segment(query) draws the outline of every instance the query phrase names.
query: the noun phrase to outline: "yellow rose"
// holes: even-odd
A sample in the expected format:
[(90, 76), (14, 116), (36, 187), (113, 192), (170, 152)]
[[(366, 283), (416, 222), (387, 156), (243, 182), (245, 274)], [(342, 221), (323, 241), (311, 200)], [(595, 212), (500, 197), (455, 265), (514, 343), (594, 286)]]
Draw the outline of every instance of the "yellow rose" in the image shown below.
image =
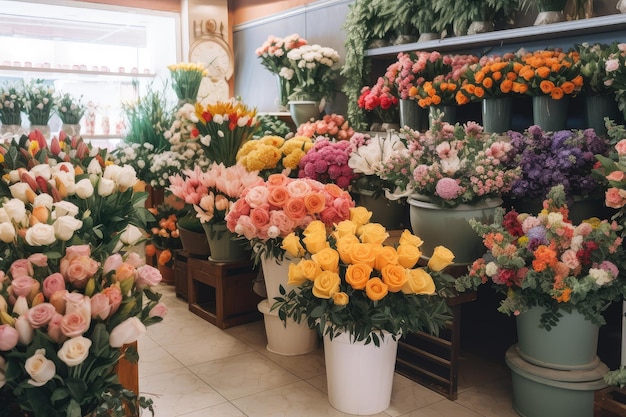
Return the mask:
[(415, 269), (409, 269), (407, 275), (408, 275), (408, 279), (401, 291), (406, 294), (425, 294), (429, 295), (434, 294), (436, 289), (435, 284), (430, 274), (429, 274), (422, 268)]
[(434, 248), (433, 254), (428, 263), (428, 267), (433, 271), (437, 272), (442, 270), (452, 263), (454, 259), (454, 254), (449, 249), (442, 246), (438, 246)]
[(421, 250), (417, 246), (410, 244), (400, 244), (397, 248), (398, 259), (398, 263), (406, 268), (413, 268), (417, 262), (420, 258), (422, 254)]
[(303, 238), (302, 240), (306, 247), (306, 249), (309, 253), (314, 254), (325, 248), (329, 247), (329, 243), (326, 239), (326, 233), (311, 234)]
[(357, 226), (361, 226), (368, 223), (371, 220), (372, 212), (367, 210), (367, 208), (360, 206), (356, 207), (350, 208), (350, 220), (356, 224)]
[(288, 235), (284, 237), (281, 247), (283, 249), (290, 255), (297, 258), (304, 256), (305, 252), (304, 248), (301, 243), (299, 237), (293, 232)]
[(363, 243), (370, 243), (379, 245), (383, 243), (389, 236), (384, 226), (380, 224), (376, 223), (369, 223), (364, 225), (360, 229), (360, 238)]
[(344, 220), (335, 225), (333, 234), (336, 239), (340, 239), (342, 237), (350, 235), (355, 235), (357, 228), (357, 224), (349, 220)]
[(388, 290), (387, 285), (383, 282), (377, 277), (371, 279), (367, 282), (366, 289), (365, 287), (367, 297), (373, 301), (377, 301), (382, 299), (388, 294)]
[(349, 300), (349, 296), (344, 292), (338, 292), (332, 296), (334, 305), (343, 306), (348, 304)]
[(388, 264), (381, 271), (382, 279), (384, 283), (388, 286), (388, 290), (392, 292), (399, 292), (407, 281), (408, 277), (406, 268), (405, 268), (400, 265), (396, 265)]
[(326, 232), (326, 228), (323, 222), (319, 220), (315, 220), (311, 222), (310, 222), (308, 226), (304, 229), (303, 234), (305, 236), (321, 234), (325, 234)]
[(350, 246), (349, 251), (349, 256), (352, 263), (362, 263), (374, 268), (375, 265), (376, 255), (372, 245), (363, 243), (355, 243)]
[(376, 269), (380, 271), (387, 265), (390, 264), (398, 264), (399, 258), (398, 254), (395, 248), (391, 246), (381, 246), (376, 252), (375, 270)]
[(352, 263), (349, 253), (350, 253), (350, 247), (354, 244), (360, 243), (359, 239), (354, 235), (346, 235), (341, 238), (337, 239), (336, 244), (336, 250), (338, 251), (340, 258), (343, 263), (348, 264)]
[(364, 289), (371, 276), (372, 270), (373, 270), (370, 266), (359, 263), (355, 263), (357, 264), (352, 264), (347, 267), (346, 272), (345, 278), (347, 283), (352, 286), (355, 290), (360, 290)]
[(406, 244), (409, 245), (413, 245), (417, 247), (421, 247), (423, 243), (422, 239), (414, 235), (408, 230), (405, 229), (401, 235), (399, 240), (399, 244), (402, 245)]
[(340, 278), (338, 274), (334, 272), (328, 271), (322, 271), (317, 277), (314, 282), (312, 291), (313, 295), (319, 298), (329, 299), (335, 294), (339, 292), (340, 286)]
[(335, 272), (339, 272), (339, 253), (335, 250), (329, 247), (322, 249), (316, 253), (311, 256), (311, 259), (320, 266), (323, 270)]
[(288, 277), (288, 284), (292, 284), (297, 286), (305, 282), (306, 278), (303, 273), (300, 263), (293, 263), (293, 262), (289, 264)]
[(314, 281), (317, 276), (323, 271), (317, 263), (310, 259), (302, 259), (299, 264), (301, 270), (305, 278), (309, 280)]

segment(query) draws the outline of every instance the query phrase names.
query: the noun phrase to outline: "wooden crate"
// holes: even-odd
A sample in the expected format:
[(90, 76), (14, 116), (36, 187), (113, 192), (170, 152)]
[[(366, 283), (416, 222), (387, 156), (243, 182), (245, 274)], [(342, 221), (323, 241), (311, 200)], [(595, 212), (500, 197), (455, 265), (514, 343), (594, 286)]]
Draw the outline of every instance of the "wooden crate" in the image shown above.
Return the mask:
[(619, 389), (621, 388), (611, 386), (595, 392), (594, 397), (594, 417), (626, 417), (626, 389)]
[(254, 269), (251, 261), (242, 261), (230, 263), (224, 263), (192, 258), (187, 258), (188, 290), (189, 295), (188, 302), (190, 311), (222, 329), (239, 325), (262, 319), (262, 315), (256, 307), (262, 298), (252, 291), (253, 282), (257, 275), (258, 271)]

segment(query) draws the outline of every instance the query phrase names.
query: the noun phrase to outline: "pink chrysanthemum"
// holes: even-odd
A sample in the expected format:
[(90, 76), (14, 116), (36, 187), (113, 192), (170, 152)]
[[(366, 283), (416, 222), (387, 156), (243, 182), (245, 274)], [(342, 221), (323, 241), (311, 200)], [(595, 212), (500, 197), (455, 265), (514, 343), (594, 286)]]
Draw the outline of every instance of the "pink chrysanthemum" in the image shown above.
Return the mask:
[(436, 194), (442, 198), (446, 200), (452, 200), (458, 197), (462, 192), (462, 188), (457, 182), (457, 181), (451, 178), (442, 178), (437, 182), (436, 189)]

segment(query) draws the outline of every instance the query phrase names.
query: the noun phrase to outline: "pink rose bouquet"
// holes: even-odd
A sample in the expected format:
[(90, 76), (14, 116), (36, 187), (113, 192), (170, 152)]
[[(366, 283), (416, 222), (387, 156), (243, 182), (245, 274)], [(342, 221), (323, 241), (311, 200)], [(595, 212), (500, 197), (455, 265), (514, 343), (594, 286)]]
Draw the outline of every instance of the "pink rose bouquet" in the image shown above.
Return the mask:
[[(5, 385), (23, 411), (36, 416), (47, 416), (47, 410), (55, 410), (60, 415), (89, 415), (103, 409), (110, 415), (123, 416), (127, 408), (134, 413), (138, 413), (135, 394), (123, 388), (115, 373), (115, 366), (122, 357), (136, 358), (136, 349), (124, 345), (131, 344), (146, 332), (146, 327), (162, 320), (167, 311), (152, 288), (162, 280), (158, 269), (144, 264), (144, 259), (135, 253), (110, 255), (102, 264), (92, 257), (89, 245), (68, 246), (63, 257), (59, 259), (39, 253), (13, 261), (0, 275), (0, 359)], [(141, 402), (152, 408), (151, 400)]]
[(520, 175), (520, 168), (506, 165), (513, 157), (511, 144), (505, 141), (499, 140), (497, 136), (484, 134), (481, 126), (474, 122), (469, 122), (464, 125), (452, 125), (437, 119), (431, 129), (423, 133), (409, 129), (400, 131), (407, 143), (407, 148), (395, 152), (388, 160), (380, 175), (382, 179), (387, 180), (394, 184), (395, 190), (387, 195), (394, 199), (412, 195), (419, 199), (425, 198), (438, 202), (444, 207), (453, 207), (463, 203), (471, 204), (483, 199), (500, 196), (511, 189), (512, 184)]
[(299, 163), (299, 169), (298, 176), (301, 178), (310, 178), (323, 183), (333, 183), (343, 189), (348, 189), (356, 174), (348, 164), (352, 150), (352, 144), (348, 141), (332, 141), (324, 137), (319, 137), (312, 148), (303, 156)]
[(284, 251), (281, 247), (284, 238), (291, 233), (301, 233), (313, 220), (319, 220), (329, 228), (334, 224), (349, 218), (350, 208), (355, 206), (349, 192), (343, 190), (334, 184), (326, 184), (307, 178), (292, 179), (282, 174), (273, 174), (265, 181), (246, 189), (232, 207), (226, 218), (227, 226), (230, 231), (249, 240), (258, 260), (262, 256), (282, 259)]
[(312, 138), (320, 136), (325, 136), (332, 139), (341, 140), (349, 140), (355, 132), (343, 115), (332, 114), (330, 115), (325, 115), (322, 119), (311, 122), (306, 122), (300, 125), (297, 130), (297, 135)]
[(438, 75), (448, 74), (452, 69), (452, 64), (453, 58), (449, 55), (443, 55), (436, 51), (430, 52), (419, 51), (407, 53), (402, 52), (397, 55), (397, 61), (391, 64), (387, 69), (384, 77), (393, 81), (396, 86), (401, 99), (408, 99), (416, 96), (418, 88), (426, 81), (431, 81)]

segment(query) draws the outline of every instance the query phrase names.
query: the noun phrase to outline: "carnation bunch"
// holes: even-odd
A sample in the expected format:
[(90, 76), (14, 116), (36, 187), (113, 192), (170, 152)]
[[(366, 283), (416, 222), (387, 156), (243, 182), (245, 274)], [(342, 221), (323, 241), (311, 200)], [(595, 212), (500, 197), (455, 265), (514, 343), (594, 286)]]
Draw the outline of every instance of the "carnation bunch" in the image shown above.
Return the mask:
[(82, 102), (82, 95), (77, 99), (68, 93), (64, 93), (56, 98), (55, 105), (54, 107), (57, 114), (63, 123), (68, 124), (78, 124), (80, 121), (86, 110), (86, 106)]
[(276, 173), (283, 173), (288, 176), (297, 177), (299, 168), (299, 162), (313, 146), (313, 142), (310, 137), (302, 136), (295, 136), (289, 139), (285, 139), (279, 136), (265, 136), (259, 139), (248, 141), (242, 146), (237, 155), (237, 163), (242, 165), (249, 171), (258, 171), (260, 176), (266, 179), (270, 175)]
[(257, 261), (263, 256), (268, 258), (272, 257), (282, 260), (285, 252), (281, 247), (284, 237), (293, 232), (302, 232), (313, 220), (319, 220), (329, 228), (334, 224), (349, 218), (350, 207), (354, 207), (354, 203), (348, 192), (343, 190), (334, 184), (323, 184), (318, 181), (306, 178), (293, 179), (281, 174), (273, 174), (265, 181), (246, 189), (232, 207), (226, 218), (227, 226), (230, 231), (248, 240), (253, 249)]
[(501, 140), (496, 136), (483, 133), (483, 128), (475, 122), (469, 122), (462, 126), (458, 123), (453, 126), (436, 118), (430, 130), (423, 133), (409, 129), (401, 129), (401, 134), (407, 142), (407, 149), (396, 152), (383, 169), (381, 177), (392, 182), (396, 189), (386, 195), (391, 198), (395, 199), (415, 194), (418, 199), (428, 198), (446, 207), (453, 207), (462, 204), (472, 204), (487, 198), (498, 197), (510, 190), (513, 183), (520, 175), (520, 169), (507, 165), (513, 158), (512, 145), (506, 141)]
[(626, 292), (626, 282), (619, 273), (623, 268), (624, 253), (617, 223), (592, 219), (586, 220), (579, 224), (574, 224), (569, 220), (565, 192), (561, 185), (552, 188), (543, 204), (543, 211), (535, 214), (510, 211), (505, 214), (501, 208), (492, 224), (484, 224), (474, 221), (470, 221), (472, 227), (483, 239), (488, 252), (483, 258), (476, 260), (470, 268), (468, 274), (458, 279), (456, 287), (461, 291), (489, 282), (506, 297), (500, 304), (499, 311), (509, 315), (517, 315), (536, 305), (546, 308), (550, 313), (542, 316), (541, 325), (548, 329), (560, 318), (559, 310), (570, 312), (575, 309), (598, 326), (606, 323), (601, 313), (614, 301), (621, 300)]
[(55, 90), (54, 85), (46, 84), (44, 80), (36, 79), (29, 81), (25, 86), (25, 98), (23, 110), (28, 116), (31, 125), (47, 125), (51, 116), (54, 105), (54, 100)]
[(309, 327), (318, 329), (319, 334), (328, 335), (331, 339), (342, 333), (349, 333), (354, 341), (372, 342), (377, 345), (384, 336), (382, 331), (388, 331), (393, 339), (421, 329), (436, 335), (450, 314), (444, 298), (436, 295), (444, 295), (445, 287), (450, 285), (453, 278), (442, 272), (452, 261), (454, 255), (445, 247), (437, 247), (427, 266), (418, 266), (421, 253), (422, 240), (405, 229), (396, 245), (387, 244), (388, 233), (382, 225), (368, 222), (372, 213), (360, 206), (350, 210), (350, 218), (335, 224), (331, 229), (319, 221), (313, 221), (300, 233), (293, 233), (284, 238), (283, 247), (296, 261), (289, 269), (289, 284), (294, 284), (298, 287), (287, 294), (283, 286), (272, 308), (278, 310), (279, 317), (284, 321), (289, 317), (298, 322), (306, 321)]
[(198, 92), (203, 78), (208, 76), (208, 72), (203, 64), (199, 63), (177, 63), (168, 66), (172, 80), (172, 87), (179, 100), (188, 102), (195, 103), (197, 98)]
[(578, 51), (574, 51), (564, 52), (558, 49), (540, 50), (523, 54), (517, 58), (518, 62), (522, 64), (519, 71), (519, 82), (527, 84), (528, 88), (525, 93), (532, 96), (539, 96), (546, 95), (558, 100), (566, 96), (574, 96), (581, 91), (584, 81), (581, 71)]
[(21, 125), (21, 113), (25, 107), (25, 101), (26, 99), (23, 82), (13, 82), (5, 81), (0, 89), (0, 121), (4, 125)]
[(337, 140), (349, 140), (354, 133), (354, 129), (350, 125), (349, 121), (342, 115), (333, 113), (329, 115), (324, 115), (322, 119), (311, 122), (311, 120), (300, 125), (297, 129), (296, 135), (301, 136), (305, 136), (311, 138), (322, 136)]
[(324, 137), (319, 137), (315, 142), (314, 146), (300, 159), (298, 175), (301, 178), (310, 178), (323, 183), (333, 183), (343, 189), (348, 189), (355, 175), (348, 163), (352, 149), (352, 147), (349, 141), (332, 141)]

